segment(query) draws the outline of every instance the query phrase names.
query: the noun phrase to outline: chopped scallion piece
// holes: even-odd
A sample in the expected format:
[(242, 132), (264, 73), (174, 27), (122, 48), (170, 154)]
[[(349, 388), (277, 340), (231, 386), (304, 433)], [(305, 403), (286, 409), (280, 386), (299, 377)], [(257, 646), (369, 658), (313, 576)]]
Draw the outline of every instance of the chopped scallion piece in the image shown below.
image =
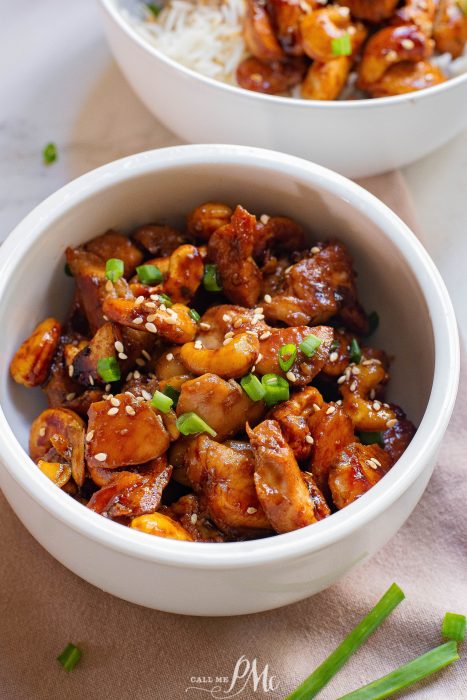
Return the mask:
[(121, 376), (120, 368), (118, 363), (115, 357), (107, 357), (98, 359), (97, 368), (98, 373), (102, 379), (106, 383), (111, 383), (120, 380)]
[(159, 410), (163, 413), (168, 413), (174, 403), (172, 398), (157, 390), (156, 390), (150, 402), (152, 406)]
[(367, 445), (378, 444), (383, 448), (384, 444), (381, 432), (371, 432), (361, 431), (358, 435), (362, 444)]
[(463, 13), (467, 15), (467, 0), (457, 0), (457, 3)]
[(70, 265), (67, 262), (64, 267), (64, 271), (65, 275), (70, 276), (68, 277), (73, 277), (73, 273), (72, 273)]
[(322, 344), (322, 340), (316, 336), (311, 334), (305, 338), (300, 345), (300, 349), (307, 357), (311, 357), (316, 351), (320, 346)]
[(174, 304), (173, 303), (171, 299), (167, 294), (163, 293), (159, 294), (159, 296), (161, 303), (163, 303), (166, 307), (170, 307)]
[(214, 438), (217, 434), (200, 416), (193, 412), (188, 412), (179, 416), (176, 421), (177, 427), (181, 434), (186, 435), (198, 434), (204, 432), (206, 432)]
[(368, 336), (374, 333), (377, 329), (379, 325), (379, 315), (375, 310), (368, 315), (368, 324), (369, 328), (368, 332)]
[(362, 352), (359, 344), (357, 340), (353, 338), (350, 344), (350, 362), (357, 364), (359, 364), (361, 360), (362, 356)]
[(350, 56), (352, 53), (352, 45), (350, 36), (348, 33), (338, 37), (332, 38), (332, 52), (334, 56)]
[(465, 639), (466, 625), (466, 616), (458, 614), (446, 612), (442, 625), (442, 638), (452, 640), (459, 642), (461, 642)]
[(281, 347), (278, 354), (278, 361), (281, 368), (284, 372), (289, 371), (293, 364), (297, 356), (297, 346), (291, 343), (290, 344), (286, 344)]
[(218, 277), (218, 272), (217, 265), (209, 263), (205, 265), (205, 270), (203, 280), (203, 284), (205, 289), (210, 292), (215, 292), (223, 290)]
[(157, 17), (160, 13), (162, 9), (162, 7), (157, 5), (154, 3), (146, 3), (146, 6), (148, 10), (153, 17)]
[(266, 390), (258, 378), (254, 374), (249, 374), (242, 378), (240, 382), (241, 385), (246, 394), (254, 401), (258, 401), (264, 398), (266, 394)]
[(279, 375), (272, 373), (266, 374), (262, 377), (262, 385), (265, 390), (264, 400), (268, 406), (271, 406), (282, 401), (289, 399), (289, 384), (284, 378)]
[(82, 654), (81, 650), (73, 644), (69, 643), (57, 658), (57, 659), (64, 668), (68, 672), (72, 670), (81, 658)]
[(116, 259), (108, 259), (106, 262), (106, 267), (105, 272), (106, 276), (110, 281), (114, 282), (123, 276), (124, 272), (124, 264), (122, 260), (114, 258)]
[(176, 408), (180, 395), (180, 391), (179, 391), (170, 385), (167, 385), (162, 391), (162, 393), (171, 399), (172, 399), (173, 403), (173, 408)]
[(194, 309), (190, 309), (189, 314), (190, 317), (197, 323), (199, 323), (201, 317), (199, 313)]
[(43, 160), (44, 164), (49, 165), (56, 161), (58, 157), (57, 148), (54, 143), (50, 142), (44, 147), (43, 152)]
[(398, 604), (405, 598), (404, 593), (396, 584), (392, 584), (383, 596), (374, 607), (358, 624), (335, 650), (297, 689), (287, 696), (286, 700), (311, 700), (331, 679), (338, 672), (351, 656), (381, 624)]
[(154, 265), (150, 264), (146, 265), (137, 266), (136, 271), (139, 279), (141, 283), (150, 285), (153, 284), (158, 284), (163, 281), (163, 277), (162, 273), (158, 267)]
[(381, 678), (339, 698), (339, 700), (379, 700), (386, 698), (423, 679), (459, 659), (457, 651), (457, 645), (455, 641), (449, 641), (418, 657)]

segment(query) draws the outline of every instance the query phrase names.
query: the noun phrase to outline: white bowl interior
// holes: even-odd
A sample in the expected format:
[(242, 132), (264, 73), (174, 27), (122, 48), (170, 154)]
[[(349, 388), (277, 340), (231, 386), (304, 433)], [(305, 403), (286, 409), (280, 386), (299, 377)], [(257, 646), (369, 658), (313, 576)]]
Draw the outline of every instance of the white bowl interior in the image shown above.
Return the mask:
[(421, 421), (430, 395), (434, 371), (434, 339), (430, 315), (418, 281), (398, 247), (385, 235), (393, 226), (380, 211), (377, 215), (364, 198), (350, 202), (341, 181), (335, 192), (327, 191), (329, 173), (321, 179), (315, 175), (306, 183), (291, 171), (277, 172), (268, 163), (247, 163), (171, 164), (159, 173), (156, 168), (142, 172), (128, 170), (126, 181), (118, 182), (108, 179), (98, 191), (84, 197), (52, 221), (46, 233), (34, 245), (33, 251), (21, 258), (10, 272), (11, 279), (1, 301), (0, 322), (2, 328), (0, 401), (6, 417), (20, 444), (27, 450), (30, 423), (46, 402), (41, 392), (27, 390), (13, 383), (8, 372), (9, 362), (18, 345), (41, 319), (52, 314), (63, 320), (72, 292), (72, 282), (64, 273), (64, 251), (67, 245), (77, 245), (112, 227), (127, 231), (136, 225), (150, 221), (167, 222), (181, 226), (185, 214), (202, 201), (219, 200), (233, 205), (240, 203), (259, 216), (264, 213), (288, 215), (303, 224), (310, 236), (310, 242), (337, 237), (347, 244), (354, 258), (358, 273), (361, 300), (368, 311), (377, 310), (382, 321), (371, 343), (382, 347), (395, 357), (388, 397), (401, 405), (416, 424)]

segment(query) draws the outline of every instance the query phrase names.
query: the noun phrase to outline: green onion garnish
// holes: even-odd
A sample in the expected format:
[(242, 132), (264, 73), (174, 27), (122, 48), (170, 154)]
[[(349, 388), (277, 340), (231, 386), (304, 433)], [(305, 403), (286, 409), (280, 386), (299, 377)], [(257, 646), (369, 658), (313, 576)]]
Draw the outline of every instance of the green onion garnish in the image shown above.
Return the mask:
[(322, 340), (316, 336), (311, 334), (305, 338), (300, 345), (300, 349), (307, 357), (311, 357), (316, 351), (322, 343)]
[(157, 5), (154, 3), (146, 3), (146, 7), (149, 12), (155, 17), (157, 17), (160, 13), (162, 9), (162, 7)]
[(57, 659), (64, 668), (68, 672), (72, 670), (81, 658), (82, 654), (81, 650), (73, 644), (69, 643), (57, 658)]
[(343, 35), (332, 39), (332, 52), (334, 56), (350, 56), (352, 53), (352, 48), (351, 39), (349, 34), (345, 34)]
[(159, 294), (159, 296), (161, 303), (163, 303), (166, 307), (170, 307), (174, 304), (173, 303), (171, 299), (170, 296), (164, 293)]
[(357, 340), (353, 338), (350, 345), (350, 362), (357, 364), (359, 364), (361, 360), (362, 356), (362, 352), (359, 344)]
[(49, 165), (56, 161), (58, 157), (57, 148), (54, 143), (50, 142), (44, 147), (43, 152), (43, 160), (44, 164)]
[(279, 375), (272, 373), (269, 374), (265, 374), (262, 378), (262, 385), (265, 390), (264, 400), (269, 407), (284, 400), (289, 400), (289, 384), (284, 378)]
[(380, 319), (379, 320), (379, 315), (375, 310), (368, 315), (368, 325), (369, 329), (368, 332), (368, 336), (374, 333), (377, 329), (379, 325)]
[(284, 372), (289, 371), (293, 364), (297, 356), (297, 346), (291, 343), (290, 344), (286, 344), (281, 347), (278, 354), (278, 361), (281, 368)]
[(467, 0), (457, 0), (457, 3), (460, 8), (464, 14), (467, 14)]
[(123, 276), (124, 272), (124, 262), (120, 259), (113, 258), (107, 260), (106, 263), (105, 273), (107, 278), (111, 281), (114, 282)]
[(199, 416), (193, 412), (188, 412), (179, 416), (176, 421), (176, 425), (181, 434), (186, 435), (198, 434), (204, 432), (205, 432), (214, 437), (218, 434)]
[(173, 399), (161, 392), (156, 390), (150, 402), (152, 406), (159, 410), (163, 413), (167, 413), (171, 408), (173, 404)]
[(205, 289), (210, 292), (214, 292), (221, 291), (222, 289), (218, 275), (217, 265), (209, 263), (205, 265), (205, 270), (203, 280), (203, 284)]
[(444, 639), (453, 640), (461, 643), (465, 638), (466, 626), (466, 616), (458, 614), (446, 612), (442, 625), (442, 636)]
[(176, 408), (180, 395), (180, 391), (176, 389), (170, 385), (167, 385), (162, 391), (163, 394), (173, 400), (173, 408)]
[(383, 677), (348, 694), (341, 696), (340, 700), (378, 700), (386, 698), (419, 681), (459, 659), (457, 651), (457, 645), (455, 641), (449, 641), (418, 657)]
[(151, 284), (157, 284), (163, 281), (163, 277), (162, 273), (158, 267), (154, 265), (150, 264), (146, 265), (137, 266), (136, 271), (139, 279), (141, 283), (150, 285)]
[(68, 277), (73, 277), (73, 274), (70, 266), (67, 262), (64, 266), (64, 271), (65, 275), (70, 276)]
[(240, 382), (241, 385), (246, 394), (254, 401), (258, 401), (264, 398), (266, 394), (266, 390), (258, 378), (254, 374), (249, 374), (242, 378)]
[(384, 445), (383, 437), (381, 432), (370, 432), (362, 431), (358, 433), (361, 444), (368, 445), (377, 444), (383, 447)]
[(336, 649), (297, 689), (287, 696), (286, 700), (311, 700), (331, 679), (342, 667), (352, 655), (380, 625), (404, 598), (404, 594), (396, 584), (392, 584), (383, 596), (369, 613), (365, 616)]
[(107, 357), (98, 359), (97, 367), (97, 371), (100, 376), (105, 383), (109, 383), (114, 382), (120, 380), (121, 376), (120, 368), (118, 363), (115, 357)]
[(199, 323), (201, 317), (199, 313), (194, 309), (190, 309), (189, 314), (190, 317), (197, 323)]

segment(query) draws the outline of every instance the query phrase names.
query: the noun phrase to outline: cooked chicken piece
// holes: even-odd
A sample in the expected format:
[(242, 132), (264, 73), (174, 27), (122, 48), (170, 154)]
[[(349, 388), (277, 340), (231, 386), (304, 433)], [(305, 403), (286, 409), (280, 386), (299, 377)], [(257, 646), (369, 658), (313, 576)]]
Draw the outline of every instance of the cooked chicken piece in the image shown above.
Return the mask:
[(231, 219), (231, 223), (216, 230), (210, 238), (208, 246), (208, 256), (216, 265), (222, 282), (224, 294), (234, 303), (249, 307), (254, 306), (259, 296), (261, 289), (261, 273), (252, 256), (256, 234), (256, 217), (250, 214), (241, 206), (237, 206)]
[(195, 337), (197, 330), (197, 324), (191, 317), (187, 306), (180, 304), (174, 304), (168, 309), (159, 301), (146, 301), (139, 303), (133, 299), (107, 298), (104, 303), (103, 308), (104, 312), (111, 320), (136, 330), (145, 330), (150, 333), (157, 334), (166, 342), (180, 344), (188, 342)]
[(400, 0), (336, 0), (339, 4), (350, 9), (352, 16), (356, 18), (378, 24), (384, 20), (390, 18), (393, 14)]
[(247, 48), (253, 56), (263, 61), (277, 61), (285, 58), (285, 54), (280, 45), (277, 38), (269, 15), (265, 3), (261, 0), (247, 0), (246, 5), (243, 33), (244, 40)]
[(145, 533), (161, 537), (185, 541), (192, 541), (192, 537), (188, 533), (181, 525), (169, 517), (160, 513), (152, 513), (154, 514), (139, 516), (131, 521), (130, 527)]
[(233, 211), (229, 206), (223, 203), (211, 202), (207, 202), (195, 208), (187, 217), (187, 229), (192, 236), (207, 242), (215, 231), (219, 228), (230, 223)]
[(283, 291), (285, 287), (285, 271), (290, 267), (291, 263), (290, 258), (282, 256), (277, 258), (275, 256), (271, 256), (265, 263), (261, 270), (263, 278), (261, 297), (268, 295), (273, 296)]
[[(257, 223), (257, 228), (253, 254), (253, 258), (263, 260), (267, 254), (274, 253), (296, 253), (304, 250), (306, 246), (306, 242), (305, 233), (303, 227), (288, 217), (280, 216), (266, 216), (266, 220), (263, 224), (263, 216)], [(291, 264), (287, 262), (284, 269)]]
[(266, 94), (282, 94), (286, 93), (301, 82), (305, 74), (307, 66), (306, 62), (301, 58), (290, 58), (287, 60), (268, 62), (263, 61), (258, 58), (252, 56), (243, 60), (238, 66), (236, 72), (236, 78), (239, 85), (245, 89)]
[(404, 411), (398, 406), (391, 404), (391, 407), (396, 416), (396, 423), (391, 427), (386, 429), (382, 434), (382, 438), (385, 452), (387, 452), (391, 461), (391, 467), (400, 458), (407, 448), (416, 432), (416, 429), (412, 422), (406, 418)]
[(131, 392), (136, 398), (141, 397), (148, 401), (151, 399), (154, 393), (159, 387), (159, 383), (156, 377), (152, 373), (148, 374), (141, 373), (138, 369), (127, 374), (126, 379), (123, 385), (120, 393), (124, 393)]
[(199, 330), (198, 339), (201, 340), (203, 347), (212, 349), (220, 347), (225, 340), (225, 336), (243, 334), (249, 331), (254, 334), (260, 336), (265, 332), (271, 330), (264, 321), (264, 316), (262, 312), (262, 307), (250, 309), (241, 306), (226, 304), (219, 304), (221, 305), (212, 306), (204, 313), (199, 324)]
[(302, 56), (304, 52), (302, 45), (300, 27), (300, 21), (304, 15), (311, 12), (313, 7), (318, 4), (313, 2), (306, 4), (297, 0), (270, 0), (268, 3), (268, 8), (272, 16), (275, 33), (281, 47), (287, 55), (298, 56)]
[(314, 387), (307, 387), (292, 395), (288, 401), (281, 402), (269, 412), (268, 418), (277, 422), (285, 439), (293, 451), (297, 460), (303, 460), (308, 458), (311, 453), (313, 441), (308, 424), (309, 419), (316, 411), (323, 406), (323, 398), (318, 390)]
[(464, 50), (467, 40), (467, 13), (460, 7), (460, 3), (456, 0), (439, 0), (435, 18), (433, 34), (437, 50), (441, 53), (448, 52), (454, 58), (461, 56)]
[(302, 472), (302, 477), (308, 489), (311, 500), (314, 510), (314, 515), (317, 521), (321, 520), (327, 517), (332, 513), (321, 490), (319, 489), (313, 476), (310, 472)]
[(306, 99), (321, 100), (328, 101), (337, 99), (345, 86), (351, 70), (353, 62), (352, 59), (346, 56), (339, 56), (323, 63), (318, 62), (314, 62), (308, 71), (301, 85), (301, 96)]
[(34, 462), (41, 460), (49, 461), (46, 457), (52, 446), (58, 455), (71, 465), (71, 473), (76, 484), (81, 487), (84, 482), (84, 447), (85, 425), (82, 419), (71, 410), (63, 408), (45, 409), (36, 419), (31, 426), (29, 445), (29, 453)]
[(266, 420), (261, 423), (253, 430), (247, 428), (248, 433), (255, 456), (255, 468), (254, 479), (259, 502), (272, 526), (279, 534), (295, 530), (316, 522), (313, 505), (306, 485), (293, 453), (283, 436), (278, 423), (272, 420)]
[(185, 382), (181, 385), (181, 392), (177, 406), (177, 415), (193, 411), (199, 415), (217, 433), (216, 439), (221, 442), (227, 437), (232, 436), (244, 430), (247, 421), (254, 425), (261, 418), (265, 409), (263, 401), (253, 402), (234, 380), (226, 381), (216, 374), (208, 373)]
[(75, 381), (86, 386), (96, 384), (107, 384), (102, 378), (98, 371), (98, 366), (99, 360), (111, 357), (117, 361), (117, 352), (115, 347), (116, 337), (114, 331), (113, 324), (108, 322), (98, 329), (89, 343), (74, 356), (69, 374)]
[(132, 275), (138, 265), (140, 265), (143, 259), (143, 255), (139, 249), (134, 245), (128, 237), (116, 231), (111, 230), (86, 243), (84, 247), (85, 250), (99, 257), (104, 263), (109, 259), (116, 258), (122, 260), (124, 264), (124, 276), (128, 277)]
[(396, 10), (392, 19), (393, 24), (412, 24), (416, 26), (425, 34), (430, 38), (433, 32), (433, 28), (436, 6), (439, 0), (407, 0), (404, 6)]
[(169, 461), (173, 468), (173, 480), (182, 485), (191, 488), (191, 484), (186, 474), (185, 459), (185, 455), (187, 452), (192, 441), (196, 439), (196, 436), (191, 435), (189, 436), (182, 436), (175, 442), (171, 444), (168, 454)]
[(63, 342), (63, 361), (68, 371), (69, 367), (73, 364), (74, 359), (79, 352), (84, 349), (88, 345), (88, 341), (84, 339), (76, 338), (67, 339), (66, 336), (62, 340), (69, 340), (69, 342)]
[(134, 473), (129, 471), (111, 472), (113, 476), (109, 484), (93, 494), (88, 504), (88, 508), (105, 516), (112, 519), (133, 516), (139, 516), (153, 513), (159, 508), (163, 491), (170, 479), (173, 468), (167, 464), (167, 458), (163, 456), (139, 467)]
[(54, 355), (60, 342), (61, 326), (55, 318), (47, 318), (38, 325), (33, 332), (21, 345), (16, 352), (10, 364), (10, 372), (12, 377), (16, 382), (28, 387), (35, 387), (45, 382), (49, 373)]
[(188, 242), (187, 237), (177, 230), (168, 225), (146, 224), (135, 229), (131, 236), (134, 241), (148, 252), (152, 256), (159, 256), (164, 257), (169, 256), (180, 246)]
[(383, 477), (391, 466), (389, 455), (377, 445), (364, 445), (354, 442), (346, 447), (336, 458), (329, 472), (329, 485), (336, 508), (341, 509), (353, 502), (365, 493)]
[(210, 522), (205, 513), (201, 511), (197, 497), (193, 494), (188, 494), (170, 505), (161, 507), (159, 512), (170, 517), (181, 524), (194, 541), (203, 542), (222, 542), (226, 541), (226, 537)]
[(409, 62), (416, 63), (430, 57), (433, 53), (434, 43), (419, 29), (414, 25), (387, 26), (371, 36), (365, 47), (359, 68), (358, 87), (364, 90), (370, 89), (372, 85), (380, 80), (389, 68), (402, 62)]
[(245, 332), (226, 339), (220, 347), (213, 349), (206, 348), (202, 344), (202, 340), (186, 343), (181, 347), (180, 356), (181, 361), (189, 371), (196, 375), (204, 374), (210, 371), (224, 378), (236, 378), (244, 376), (255, 363), (258, 357), (260, 345), (257, 337)]
[(349, 253), (343, 244), (337, 241), (322, 243), (312, 248), (309, 255), (290, 267), (286, 273), (286, 288), (283, 293), (273, 297), (271, 301), (263, 305), (265, 315), (267, 320), (280, 321), (290, 326), (322, 323), (331, 317), (340, 313), (344, 323), (357, 333), (365, 334), (368, 329), (367, 319), (358, 302), (354, 271)]
[(445, 82), (447, 78), (439, 67), (427, 61), (420, 61), (416, 63), (405, 62), (398, 64), (387, 70), (380, 80), (368, 87), (367, 90), (374, 98), (404, 94), (428, 88)]
[(334, 60), (336, 56), (334, 45), (335, 40), (346, 36), (350, 39), (352, 55), (356, 53), (366, 38), (368, 32), (365, 26), (360, 22), (352, 22), (349, 10), (335, 5), (331, 5), (303, 15), (300, 22), (301, 43), (304, 51), (312, 60), (322, 63)]
[(333, 342), (330, 349), (330, 354), (328, 360), (322, 370), (325, 375), (332, 377), (337, 377), (343, 374), (343, 373), (350, 362), (350, 346), (353, 336), (339, 329), (335, 329)]
[(122, 326), (114, 326), (114, 332), (116, 337), (116, 341), (120, 341), (123, 347), (123, 351), (118, 350), (127, 356), (118, 358), (122, 374), (124, 376), (137, 365), (138, 369), (151, 366), (152, 360), (152, 355), (158, 339), (151, 333), (146, 332), (146, 330), (136, 330), (133, 328)]
[(187, 373), (187, 369), (183, 363), (180, 356), (181, 350), (181, 346), (173, 346), (164, 349), (155, 362), (155, 368), (154, 370), (157, 377), (161, 380), (169, 379), (175, 376), (180, 376)]
[(163, 289), (173, 302), (184, 304), (188, 304), (194, 296), (203, 279), (204, 271), (204, 266), (202, 258), (195, 246), (186, 244), (174, 250), (170, 257), (168, 276), (163, 285)]
[(213, 441), (204, 435), (200, 435), (191, 444), (186, 454), (185, 461), (188, 477), (195, 491), (198, 495), (201, 507), (217, 527), (225, 534), (231, 537), (253, 538), (269, 532), (271, 528), (257, 497), (254, 480), (255, 462), (253, 451), (238, 451)]
[(355, 429), (363, 431), (380, 431), (391, 425), (396, 416), (393, 410), (386, 404), (371, 397), (377, 395), (383, 385), (387, 383), (389, 376), (381, 363), (375, 359), (368, 359), (357, 365), (349, 365), (344, 374), (344, 379), (340, 384), (340, 389), (343, 399), (344, 410), (353, 422)]
[(167, 450), (170, 440), (167, 432), (160, 417), (152, 409), (148, 404), (127, 394), (119, 394), (109, 399), (92, 404), (89, 411), (89, 418), (86, 449), (86, 459), (89, 465), (111, 469), (123, 466), (143, 464), (157, 458)]
[(311, 453), (310, 468), (318, 486), (325, 495), (329, 496), (328, 480), (330, 468), (335, 461), (337, 455), (349, 444), (355, 441), (354, 429), (352, 422), (340, 405), (332, 404), (322, 404), (321, 410), (318, 410), (308, 418), (308, 424), (311, 436), (313, 440)]
[(42, 472), (57, 486), (61, 488), (69, 482), (72, 474), (70, 465), (66, 463), (54, 462), (48, 462), (43, 460), (39, 460), (37, 465)]

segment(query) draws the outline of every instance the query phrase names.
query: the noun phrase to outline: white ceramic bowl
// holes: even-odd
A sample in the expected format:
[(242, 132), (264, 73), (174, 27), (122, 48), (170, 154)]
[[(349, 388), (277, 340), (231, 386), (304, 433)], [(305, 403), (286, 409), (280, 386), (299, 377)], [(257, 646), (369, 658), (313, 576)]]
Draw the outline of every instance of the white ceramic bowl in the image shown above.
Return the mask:
[[(14, 511), (37, 540), (64, 565), (93, 584), (127, 600), (166, 611), (202, 615), (227, 615), (256, 612), (292, 603), (325, 588), (375, 552), (398, 530), (418, 501), (432, 473), (438, 448), (446, 429), (455, 399), (459, 371), (458, 340), (454, 314), (445, 286), (427, 253), (403, 222), (372, 195), (339, 175), (295, 157), (246, 147), (206, 145), (177, 147), (144, 153), (113, 162), (70, 183), (39, 205), (16, 229), (0, 249), (0, 305), (1, 349), (0, 402), (0, 484)], [(50, 483), (26, 454), (30, 423), (45, 403), (41, 391), (26, 390), (9, 380), (8, 366), (15, 349), (38, 321), (51, 314), (63, 317), (73, 285), (63, 272), (64, 247), (81, 243), (110, 227), (129, 228), (153, 219), (177, 224), (193, 206), (210, 199), (242, 204), (259, 214), (287, 214), (299, 220), (311, 233), (310, 241), (335, 235), (347, 243), (355, 259), (362, 299), (368, 310), (379, 309), (382, 321), (374, 341), (396, 356), (389, 396), (401, 404), (419, 427), (411, 445), (387, 476), (360, 500), (329, 518), (296, 532), (257, 541), (223, 544), (186, 543), (150, 536), (109, 521), (85, 508)]]
[(404, 166), (428, 154), (449, 141), (467, 126), (467, 73), (443, 84), (417, 93), (371, 100), (321, 102), (293, 99), (260, 94), (227, 85), (202, 76), (169, 59), (142, 38), (121, 13), (118, 7), (135, 5), (135, 0), (100, 0), (105, 31), (115, 58), (132, 87), (151, 112), (171, 130), (186, 141), (194, 143), (234, 143), (274, 149), (309, 159), (352, 178), (368, 176)]

